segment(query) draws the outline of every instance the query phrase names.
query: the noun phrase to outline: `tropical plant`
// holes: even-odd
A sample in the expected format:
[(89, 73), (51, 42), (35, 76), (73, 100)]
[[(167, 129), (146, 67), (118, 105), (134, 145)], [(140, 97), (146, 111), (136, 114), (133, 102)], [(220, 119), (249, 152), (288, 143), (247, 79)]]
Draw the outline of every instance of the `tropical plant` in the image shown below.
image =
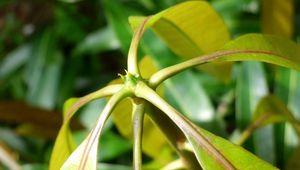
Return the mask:
[[(152, 128), (152, 124), (146, 126), (147, 119), (143, 120), (146, 114), (151, 120), (163, 133), (169, 143), (179, 156), (180, 167), (192, 169), (278, 169), (270, 164), (262, 160), (243, 148), (208, 131), (191, 122), (188, 118), (178, 111), (161, 97), (162, 93), (156, 91), (158, 86), (166, 80), (188, 69), (200, 66), (205, 66), (200, 68), (225, 80), (228, 78), (233, 61), (244, 61), (249, 60), (265, 62), (294, 69), (300, 70), (300, 49), (297, 44), (288, 39), (270, 35), (256, 34), (247, 34), (231, 40), (226, 26), (221, 18), (206, 1), (188, 1), (180, 4), (148, 17), (133, 17), (129, 19), (134, 32), (128, 53), (127, 68), (125, 75), (120, 75), (123, 83), (112, 83), (92, 93), (80, 98), (71, 98), (64, 104), (64, 117), (63, 124), (57, 137), (51, 158), (50, 169), (67, 169), (94, 170), (97, 166), (97, 153), (98, 144), (106, 122), (112, 113), (115, 117), (123, 114), (132, 118), (131, 125), (133, 136), (133, 167), (137, 170), (142, 169), (142, 145), (148, 141), (142, 141), (144, 123), (146, 128)], [(268, 124), (282, 122), (289, 122), (300, 135), (299, 123), (281, 101), (273, 96), (268, 96), (259, 103), (252, 122), (236, 142), (240, 145), (258, 128)], [(78, 109), (93, 100), (105, 97), (110, 97), (93, 128), (80, 145), (76, 147), (69, 126), (70, 120)], [(161, 41), (155, 40), (152, 32), (146, 32), (150, 27), (177, 55), (181, 56), (187, 60), (170, 66), (163, 65), (164, 57), (175, 55), (168, 51), (160, 50), (157, 46), (161, 45)], [(138, 66), (144, 62), (149, 65), (149, 56), (139, 60), (138, 54), (141, 56), (149, 55), (160, 61), (160, 67), (165, 67), (148, 77), (143, 74), (144, 66)], [(119, 128), (125, 127), (122, 120), (113, 118)], [(258, 63), (253, 63), (246, 67), (255, 67), (257, 72), (261, 69)], [(207, 112), (200, 115), (211, 119), (211, 113)], [(122, 105), (122, 108), (132, 107), (131, 113), (126, 109), (118, 109), (118, 105)], [(183, 96), (178, 96), (182, 99), (192, 103), (194, 99), (188, 99)], [(174, 85), (181, 83), (171, 79), (168, 83)], [(116, 7), (113, 2), (106, 1), (107, 6)], [(130, 99), (131, 104), (124, 106), (124, 101)], [(137, 50), (140, 43), (143, 50)], [(180, 89), (184, 92), (191, 92), (187, 89)], [(169, 90), (167, 85), (162, 91)], [(126, 136), (125, 132), (120, 129), (121, 133)], [(179, 167), (169, 167), (164, 169), (178, 168)], [(126, 121), (125, 126), (131, 126)], [(213, 121), (220, 121), (215, 117)], [(249, 82), (259, 84), (261, 82)], [(216, 34), (219, 36), (211, 36)]]

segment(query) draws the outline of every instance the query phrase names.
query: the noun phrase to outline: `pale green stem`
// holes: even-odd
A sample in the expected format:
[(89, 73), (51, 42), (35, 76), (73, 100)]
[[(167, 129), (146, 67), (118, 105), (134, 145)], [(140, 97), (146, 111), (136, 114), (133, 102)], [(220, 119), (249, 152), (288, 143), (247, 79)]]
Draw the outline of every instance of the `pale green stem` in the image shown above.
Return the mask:
[(139, 76), (140, 74), (139, 68), (138, 65), (138, 58), (137, 54), (138, 50), (138, 46), (141, 38), (145, 30), (145, 26), (147, 22), (150, 18), (151, 17), (147, 17), (135, 31), (133, 36), (129, 50), (128, 57), (128, 64), (127, 62), (128, 68), (128, 72), (133, 75), (135, 76)]
[(155, 88), (161, 83), (165, 80), (187, 69), (203, 64), (214, 61), (221, 58), (225, 56), (240, 54), (269, 54), (271, 53), (267, 51), (255, 50), (228, 50), (226, 51), (219, 51), (214, 53), (201, 56), (180, 63), (163, 69), (153, 74), (149, 80), (149, 86), (153, 88)]
[(134, 145), (133, 150), (133, 164), (134, 170), (142, 170), (142, 138), (143, 128), (143, 124), (145, 109), (145, 104), (143, 100), (144, 99), (140, 99), (136, 98), (134, 99), (133, 100), (133, 106), (132, 123), (133, 125), (132, 126), (134, 141), (133, 140)]
[[(138, 97), (143, 98), (151, 103), (164, 112), (181, 130), (185, 135), (189, 142), (197, 141), (198, 144), (199, 142), (199, 147), (200, 147), (207, 151), (211, 156), (215, 158), (218, 163), (226, 169), (231, 170), (235, 169), (231, 163), (201, 134), (198, 131), (191, 122), (184, 117), (184, 116), (171, 106), (164, 100), (154, 91), (150, 88), (144, 83), (143, 82), (139, 82), (136, 87), (135, 94)], [(198, 154), (196, 156), (199, 162), (200, 162), (201, 159)], [(199, 152), (196, 150), (194, 150), (194, 152)], [(195, 149), (194, 146), (193, 149)]]
[(114, 85), (110, 85), (96, 91), (80, 98), (68, 109), (65, 117), (64, 122), (69, 121), (76, 111), (82, 107), (84, 105), (96, 99), (98, 99), (104, 97), (110, 96), (118, 92), (123, 86), (124, 85), (118, 84)]
[(86, 170), (88, 156), (91, 151), (92, 146), (97, 142), (99, 137), (101, 134), (106, 121), (110, 115), (117, 104), (123, 99), (127, 97), (132, 95), (132, 92), (124, 88), (120, 90), (120, 91), (113, 95), (104, 108), (96, 123), (96, 125), (93, 129), (88, 137), (86, 146), (85, 147), (84, 151), (80, 160), (79, 170)]

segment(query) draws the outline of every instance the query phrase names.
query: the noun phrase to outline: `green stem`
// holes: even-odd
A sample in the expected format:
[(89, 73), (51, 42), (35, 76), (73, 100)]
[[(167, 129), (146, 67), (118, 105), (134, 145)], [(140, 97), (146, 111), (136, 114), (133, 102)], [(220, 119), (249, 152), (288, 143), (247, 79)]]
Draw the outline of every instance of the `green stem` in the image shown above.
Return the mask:
[(256, 129), (262, 126), (263, 126), (264, 121), (270, 117), (271, 115), (272, 117), (272, 113), (269, 113), (265, 114), (256, 119), (256, 120), (244, 130), (239, 139), (235, 142), (233, 143), (236, 143), (238, 145), (242, 145), (253, 133)]
[(214, 61), (223, 57), (231, 55), (243, 54), (271, 54), (271, 53), (267, 51), (257, 50), (229, 50), (225, 51), (219, 51), (214, 53), (201, 56), (194, 58), (178, 64), (165, 68), (153, 74), (149, 80), (149, 83), (150, 87), (155, 88), (161, 83), (165, 80), (187, 69), (203, 64)]
[(110, 115), (117, 104), (123, 99), (127, 97), (132, 95), (132, 92), (127, 90), (128, 89), (123, 88), (117, 93), (113, 95), (104, 108), (96, 123), (96, 125), (92, 130), (90, 134), (87, 139), (87, 143), (85, 146), (83, 154), (82, 153), (79, 166), (79, 170), (86, 170), (87, 168), (88, 155), (90, 154), (92, 147), (95, 144), (97, 144), (99, 136), (101, 135), (102, 131), (106, 121)]
[[(164, 112), (181, 130), (189, 141), (190, 143), (194, 143), (195, 140), (200, 145), (197, 147), (200, 147), (207, 151), (211, 156), (215, 158), (218, 163), (226, 169), (231, 170), (235, 169), (231, 163), (218, 151), (218, 149), (213, 146), (203, 135), (199, 133), (195, 126), (180, 113), (175, 109), (171, 106), (164, 100), (154, 91), (150, 88), (144, 83), (143, 82), (139, 82), (136, 87), (135, 94), (138, 97), (143, 98), (151, 103)], [(197, 153), (196, 156), (199, 162), (201, 162), (202, 158), (201, 159)], [(198, 151), (194, 150), (194, 153)], [(194, 147), (192, 148), (195, 149)]]
[(128, 57), (128, 64), (127, 62), (128, 68), (128, 72), (133, 75), (135, 76), (139, 76), (140, 74), (139, 68), (138, 65), (138, 56), (137, 58), (138, 47), (140, 40), (145, 30), (145, 26), (147, 22), (150, 18), (151, 17), (147, 17), (136, 30), (134, 33), (129, 50)]
[(68, 109), (65, 116), (64, 121), (65, 122), (69, 121), (76, 111), (81, 108), (81, 107), (89, 102), (93, 101), (93, 100), (108, 96), (110, 96), (118, 92), (123, 86), (124, 85), (117, 84), (115, 85), (110, 85), (96, 91), (80, 98)]
[(133, 101), (133, 108), (132, 121), (133, 125), (132, 127), (134, 139), (133, 156), (133, 164), (134, 170), (142, 170), (142, 142), (143, 124), (144, 117), (145, 105), (143, 99), (134, 98)]

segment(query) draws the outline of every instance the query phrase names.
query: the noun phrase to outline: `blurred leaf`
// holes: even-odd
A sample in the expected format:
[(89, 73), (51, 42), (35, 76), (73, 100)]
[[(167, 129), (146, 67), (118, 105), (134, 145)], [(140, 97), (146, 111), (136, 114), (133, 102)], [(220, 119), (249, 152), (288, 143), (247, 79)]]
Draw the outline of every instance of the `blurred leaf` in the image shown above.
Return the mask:
[[(276, 82), (275, 87), (275, 95), (279, 97), (287, 106), (291, 111), (293, 115), (293, 116), (299, 120), (300, 116), (300, 111), (298, 101), (299, 103), (300, 96), (300, 92), (299, 88), (297, 88), (300, 82), (300, 76), (299, 72), (294, 70), (290, 70), (286, 68), (282, 68), (277, 72), (275, 82)], [(282, 167), (284, 166), (284, 161), (287, 160), (299, 144), (299, 139), (295, 131), (291, 125), (290, 124), (286, 124), (279, 127), (278, 127), (277, 131), (278, 135), (277, 136), (277, 140), (280, 140), (281, 144), (279, 144), (278, 148), (279, 148), (277, 156), (278, 156), (279, 165)]]
[(74, 50), (74, 55), (80, 55), (88, 53), (89, 54), (95, 54), (101, 52), (105, 50), (111, 50), (119, 48), (119, 43), (114, 34), (114, 33), (110, 27), (105, 27), (104, 29), (98, 30), (87, 35), (84, 40), (79, 43)]
[(133, 170), (131, 166), (119, 165), (115, 164), (99, 163), (97, 167), (100, 167), (98, 168), (96, 169), (98, 170)]
[[(236, 114), (236, 120), (240, 130), (244, 130), (250, 123), (252, 119), (252, 115), (254, 112), (260, 99), (268, 94), (268, 89), (264, 70), (262, 64), (257, 62), (248, 62), (241, 64), (241, 68), (239, 71), (237, 80), (236, 97), (236, 109), (237, 107)], [(269, 140), (265, 141), (266, 138), (273, 138), (274, 136), (273, 131), (273, 127), (269, 126), (257, 130), (254, 134), (254, 137), (246, 143), (246, 148), (250, 150), (266, 161), (273, 163), (275, 161), (274, 154), (274, 140)], [(263, 139), (265, 142), (261, 142)]]
[(101, 150), (99, 153), (100, 158), (99, 158), (101, 161), (110, 160), (114, 158), (116, 158), (122, 154), (131, 151), (132, 147), (132, 145), (129, 141), (124, 139), (112, 132), (108, 131), (101, 136), (100, 141), (101, 146)]
[(22, 170), (47, 170), (48, 168), (48, 166), (47, 165), (39, 164), (26, 164), (22, 166)]
[(57, 0), (60, 1), (68, 3), (73, 3), (78, 2), (83, 0)]
[(247, 52), (243, 53), (225, 56), (218, 58), (213, 61), (242, 61), (253, 60), (258, 61), (265, 62), (286, 67), (294, 69), (300, 70), (300, 58), (296, 56), (300, 55), (300, 47), (294, 42), (288, 39), (270, 35), (254, 34), (247, 34), (229, 42), (221, 49), (228, 50), (246, 50), (262, 51), (263, 53), (256, 54)]
[(283, 0), (285, 1), (279, 0), (262, 0), (262, 31), (269, 34), (278, 35), (288, 37), (292, 37), (294, 30), (294, 0)]
[[(31, 124), (37, 126), (42, 127), (46, 129), (51, 129), (57, 132), (61, 124), (62, 120), (59, 112), (51, 111), (49, 111), (34, 107), (28, 105), (20, 102), (7, 101), (3, 101), (1, 102), (0, 103), (0, 119), (2, 122), (15, 123), (22, 123)], [(74, 122), (74, 124), (76, 128), (82, 127), (77, 123), (79, 122)]]
[(23, 65), (24, 65), (30, 56), (31, 55), (32, 45), (31, 43), (27, 43), (29, 44), (25, 44), (19, 47), (7, 55), (1, 63), (0, 66), (0, 79), (2, 79), (4, 78), (18, 69)]
[(300, 153), (300, 147), (298, 146), (299, 147), (295, 149), (292, 155), (287, 161), (287, 163), (285, 167), (285, 170), (296, 170), (300, 169), (300, 163), (299, 159)]
[(41, 34), (35, 42), (30, 59), (27, 64), (25, 77), (28, 88), (27, 101), (33, 105), (50, 109), (53, 109), (56, 103), (56, 97), (58, 85), (59, 85), (60, 75), (63, 58), (62, 54), (55, 49), (55, 39), (52, 31), (46, 30)]
[[(216, 50), (222, 47), (230, 38), (227, 28), (222, 19), (206, 1), (191, 1), (190, 2), (186, 2), (167, 9), (153, 16), (148, 23), (148, 27), (152, 27), (153, 29), (167, 44), (177, 55), (181, 56), (185, 59), (193, 58)], [(213, 65), (208, 65), (204, 66), (204, 69), (221, 78), (226, 79), (230, 76), (231, 66), (228, 62), (227, 64), (218, 64), (218, 66)], [(142, 20), (142, 17), (130, 17), (130, 22), (133, 28), (139, 25)]]
[(294, 118), (293, 114), (289, 111), (284, 103), (276, 97), (274, 96), (267, 96), (263, 98), (262, 98), (260, 102), (259, 102), (255, 112), (253, 116), (254, 121), (258, 119), (259, 119), (263, 120), (258, 124), (256, 124), (257, 129), (258, 128), (265, 125), (270, 124), (282, 122), (289, 122), (294, 125), (296, 131), (297, 130), (299, 134), (300, 137), (300, 135), (299, 122)]

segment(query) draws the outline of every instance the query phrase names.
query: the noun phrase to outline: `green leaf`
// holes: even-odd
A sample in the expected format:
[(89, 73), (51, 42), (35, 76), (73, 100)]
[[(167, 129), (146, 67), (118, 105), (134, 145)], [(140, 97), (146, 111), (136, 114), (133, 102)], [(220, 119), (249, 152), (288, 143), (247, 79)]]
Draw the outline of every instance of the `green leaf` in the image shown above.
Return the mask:
[(88, 95), (81, 99), (81, 102), (76, 104), (69, 112), (65, 115), (67, 119), (64, 120), (69, 122), (69, 120), (76, 110), (82, 105), (91, 100), (101, 97), (110, 95), (114, 94), (105, 106), (102, 112), (98, 118), (94, 127), (89, 134), (79, 146), (72, 153), (64, 163), (60, 169), (68, 169), (91, 170), (95, 170), (97, 162), (97, 154), (99, 139), (100, 136), (103, 131), (104, 126), (112, 111), (119, 102), (123, 99), (130, 96), (131, 92), (127, 89), (122, 86), (116, 85), (110, 85), (112, 86), (107, 86), (101, 89), (97, 93), (97, 91)]
[[(55, 141), (54, 147), (51, 155), (49, 169), (51, 170), (55, 170), (60, 169), (60, 168), (64, 162), (69, 156), (75, 148), (75, 143), (72, 137), (72, 136), (71, 132), (69, 128), (69, 124), (70, 118), (68, 118), (67, 111), (72, 108), (72, 106), (80, 99), (76, 98), (72, 98), (68, 100), (67, 100), (64, 105), (64, 110), (63, 114), (64, 122), (61, 128)], [(75, 110), (73, 113), (74, 114)]]
[(130, 46), (132, 35), (132, 31), (128, 22), (127, 16), (137, 14), (138, 12), (134, 9), (127, 6), (124, 10), (124, 5), (117, 1), (105, 0), (102, 1), (103, 4), (105, 15), (111, 27), (119, 40), (123, 53), (126, 55)]
[[(299, 45), (288, 39), (270, 35), (254, 34), (247, 34), (227, 43), (221, 50), (245, 50), (245, 51), (249, 50), (249, 52), (244, 52), (239, 53), (232, 55), (223, 56), (216, 59), (215, 61), (244, 61), (249, 60), (260, 61), (269, 63), (290, 68), (300, 70), (300, 58), (298, 57), (300, 53), (300, 49)], [(250, 52), (257, 50), (257, 52)]]
[(30, 56), (31, 54), (32, 47), (32, 43), (27, 43), (29, 44), (25, 44), (19, 47), (7, 55), (2, 61), (0, 65), (0, 79), (3, 79), (15, 71), (23, 65), (24, 65)]
[(103, 134), (100, 139), (101, 147), (102, 147), (99, 153), (99, 159), (102, 161), (110, 160), (119, 156), (125, 153), (127, 153), (131, 151), (132, 149), (132, 145), (129, 141), (114, 133), (110, 131), (108, 131)]
[(105, 50), (113, 50), (119, 48), (119, 43), (110, 27), (106, 27), (91, 33), (86, 36), (85, 39), (80, 42), (76, 47), (73, 52), (74, 55), (82, 55), (87, 53), (90, 54), (95, 54), (101, 52)]
[[(216, 50), (222, 47), (230, 38), (227, 28), (222, 19), (210, 5), (208, 2), (202, 1), (189, 1), (167, 9), (151, 17), (147, 26), (153, 28), (154, 32), (158, 34), (175, 53), (185, 59), (193, 58)], [(227, 63), (228, 64), (218, 65), (220, 67), (212, 66), (204, 66), (207, 71), (222, 78), (229, 77), (231, 65)], [(133, 28), (137, 27), (139, 25), (143, 18), (139, 17), (131, 17), (130, 22)]]
[(69, 123), (72, 117), (78, 109), (87, 103), (98, 98), (99, 98), (111, 95), (119, 91), (122, 86), (120, 85), (114, 85), (110, 86), (107, 86), (94, 92), (87, 95), (81, 98), (72, 98), (66, 101), (64, 105), (63, 118), (63, 124), (58, 134), (57, 138), (55, 142), (50, 161), (50, 165), (49, 169), (54, 170), (59, 169), (72, 152), (74, 150), (75, 146), (69, 127)]

